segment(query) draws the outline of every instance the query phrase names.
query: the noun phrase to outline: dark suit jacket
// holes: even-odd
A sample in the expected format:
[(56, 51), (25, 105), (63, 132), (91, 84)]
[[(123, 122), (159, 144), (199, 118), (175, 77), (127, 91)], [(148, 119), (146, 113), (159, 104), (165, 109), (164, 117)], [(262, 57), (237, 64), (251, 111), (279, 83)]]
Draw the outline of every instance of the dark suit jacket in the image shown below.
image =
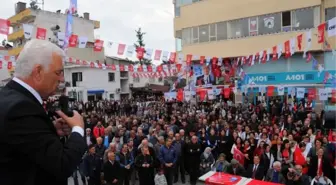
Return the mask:
[[(264, 181), (271, 182), (272, 182), (273, 178), (274, 169), (269, 169), (267, 172), (266, 176), (265, 177)], [(280, 171), (278, 174), (278, 180), (279, 182), (277, 183), (284, 184), (286, 183), (286, 179), (285, 178)]]
[[(263, 166), (262, 166), (259, 164), (255, 173), (254, 179), (258, 180), (262, 180), (264, 176), (264, 170)], [(253, 178), (253, 171), (254, 165), (252, 164), (251, 163), (248, 167), (248, 168), (246, 172), (246, 177), (249, 178)]]
[[(107, 161), (104, 165), (103, 169), (104, 173), (104, 179), (107, 183), (112, 184), (113, 180), (116, 179), (119, 181), (120, 179), (120, 174), (121, 168), (119, 162), (115, 161), (113, 164), (109, 161)], [(119, 183), (118, 181), (117, 183)]]
[(232, 165), (229, 165), (227, 168), (226, 172), (232, 175), (244, 176), (245, 174), (245, 170), (243, 166), (239, 165), (236, 170), (235, 173), (232, 167)]
[[(317, 156), (313, 156), (310, 160), (310, 164), (308, 170), (308, 175), (311, 177), (313, 177), (317, 176), (318, 162), (318, 158)], [(331, 165), (329, 160), (324, 156), (322, 159), (322, 169), (324, 176), (328, 176), (326, 177), (331, 178), (331, 172), (333, 168), (333, 166)]]
[(66, 143), (62, 144), (54, 126), (41, 104), (30, 92), (15, 81), (10, 81), (0, 92), (0, 148), (2, 148), (0, 155), (0, 184), (3, 185), (63, 185), (67, 184), (67, 178), (71, 175), (81, 160), (86, 148), (85, 142), (82, 136), (78, 133), (72, 133)]

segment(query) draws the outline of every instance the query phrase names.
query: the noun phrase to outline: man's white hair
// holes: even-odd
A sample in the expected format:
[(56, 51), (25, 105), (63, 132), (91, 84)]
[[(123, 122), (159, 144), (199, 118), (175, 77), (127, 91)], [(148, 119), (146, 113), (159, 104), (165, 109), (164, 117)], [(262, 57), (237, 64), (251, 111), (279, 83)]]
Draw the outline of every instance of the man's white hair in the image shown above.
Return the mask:
[(281, 162), (277, 161), (276, 160), (273, 164), (273, 168), (274, 167), (278, 166), (281, 167)]
[(65, 55), (64, 51), (61, 48), (54, 44), (49, 41), (43, 40), (33, 39), (26, 43), (19, 56), (16, 62), (15, 72), (15, 76), (21, 78), (26, 78), (30, 76), (35, 65), (38, 64), (42, 65), (47, 71), (52, 60), (52, 55), (55, 54), (59, 55), (63, 58)]

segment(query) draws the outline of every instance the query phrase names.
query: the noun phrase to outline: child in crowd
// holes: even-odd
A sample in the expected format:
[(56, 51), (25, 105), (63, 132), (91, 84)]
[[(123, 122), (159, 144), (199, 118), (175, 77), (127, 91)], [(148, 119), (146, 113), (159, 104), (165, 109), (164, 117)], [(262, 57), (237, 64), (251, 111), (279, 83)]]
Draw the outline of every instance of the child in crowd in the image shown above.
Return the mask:
[(164, 170), (161, 168), (157, 174), (155, 176), (155, 180), (154, 178), (155, 184), (156, 185), (167, 185), (167, 181), (164, 175)]

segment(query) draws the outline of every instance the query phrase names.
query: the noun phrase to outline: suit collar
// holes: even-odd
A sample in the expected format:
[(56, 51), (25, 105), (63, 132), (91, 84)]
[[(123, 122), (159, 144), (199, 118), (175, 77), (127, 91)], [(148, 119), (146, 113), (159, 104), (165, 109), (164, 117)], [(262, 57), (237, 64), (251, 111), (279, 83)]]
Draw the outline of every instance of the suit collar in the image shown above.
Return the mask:
[(40, 95), (31, 87), (27, 84), (23, 82), (23, 81), (19, 79), (14, 77), (11, 81), (6, 84), (6, 87), (13, 89), (21, 93), (30, 99), (41, 105), (43, 104), (42, 99)]

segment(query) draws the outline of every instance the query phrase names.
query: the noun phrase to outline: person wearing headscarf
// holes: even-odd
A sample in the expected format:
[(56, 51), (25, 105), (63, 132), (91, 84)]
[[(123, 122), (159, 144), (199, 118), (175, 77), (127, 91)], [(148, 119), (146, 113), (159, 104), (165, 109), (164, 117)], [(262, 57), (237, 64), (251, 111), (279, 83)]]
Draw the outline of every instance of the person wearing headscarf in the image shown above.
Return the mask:
[(216, 161), (215, 160), (211, 151), (211, 148), (210, 147), (206, 147), (204, 151), (201, 155), (200, 157), (201, 161), (200, 166), (200, 175), (202, 175), (210, 171), (211, 169), (212, 164)]
[(212, 171), (221, 172), (225, 172), (227, 168), (230, 164), (226, 159), (226, 158), (225, 154), (221, 153), (218, 158), (214, 165), (213, 164)]

